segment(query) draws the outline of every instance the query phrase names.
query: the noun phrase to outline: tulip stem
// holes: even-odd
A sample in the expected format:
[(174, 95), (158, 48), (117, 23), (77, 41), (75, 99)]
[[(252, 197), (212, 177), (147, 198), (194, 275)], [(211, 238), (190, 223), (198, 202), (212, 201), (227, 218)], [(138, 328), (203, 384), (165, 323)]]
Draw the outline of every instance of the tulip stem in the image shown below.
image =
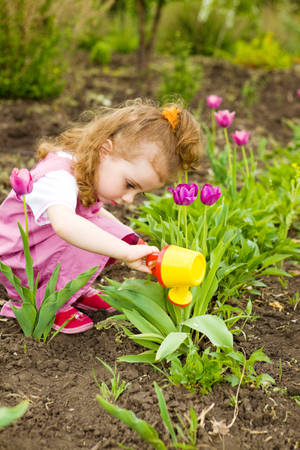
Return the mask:
[(213, 145), (215, 145), (216, 139), (216, 127), (215, 114), (214, 116), (215, 112), (215, 108), (211, 109), (211, 123), (212, 133), (212, 137)]
[(231, 151), (231, 148), (228, 136), (227, 128), (224, 128), (224, 132), (227, 149), (228, 159), (228, 165), (229, 173), (233, 172), (232, 171)]
[(235, 195), (236, 191), (236, 147), (234, 147), (233, 154), (232, 171), (232, 194)]
[(248, 180), (249, 178), (249, 169), (248, 162), (245, 149), (244, 145), (241, 146), (242, 150), (242, 151), (244, 162), (247, 178)]
[(202, 240), (202, 244), (201, 246), (204, 257), (206, 257), (207, 253), (207, 213), (206, 215), (207, 209), (207, 205), (204, 205), (203, 225)]
[(179, 236), (181, 241), (181, 238), (180, 234), (181, 226), (181, 208), (179, 205), (178, 210), (178, 232), (177, 245), (180, 245), (179, 238)]
[(24, 213), (25, 217), (25, 220), (26, 234), (28, 240), (29, 238), (28, 221), (27, 210), (26, 206), (26, 202), (25, 195), (21, 196), (23, 197)]
[(188, 172), (186, 169), (185, 174), (185, 183), (188, 184)]
[(185, 230), (186, 246), (187, 249), (188, 247), (188, 235), (187, 220), (187, 207), (185, 204), (184, 209), (184, 214)]

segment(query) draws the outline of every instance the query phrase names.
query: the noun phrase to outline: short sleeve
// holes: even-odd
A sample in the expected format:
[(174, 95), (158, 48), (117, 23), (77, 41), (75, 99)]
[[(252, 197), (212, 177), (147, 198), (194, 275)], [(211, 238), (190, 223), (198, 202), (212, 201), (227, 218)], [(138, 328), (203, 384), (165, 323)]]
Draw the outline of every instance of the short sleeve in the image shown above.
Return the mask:
[(35, 220), (38, 225), (50, 224), (47, 214), (47, 207), (58, 204), (67, 206), (75, 212), (77, 203), (78, 189), (75, 178), (72, 174), (64, 170), (58, 170), (56, 171), (52, 171), (37, 180), (33, 185), (33, 189), (31, 193), (26, 195), (26, 203), (31, 209), (34, 216)]

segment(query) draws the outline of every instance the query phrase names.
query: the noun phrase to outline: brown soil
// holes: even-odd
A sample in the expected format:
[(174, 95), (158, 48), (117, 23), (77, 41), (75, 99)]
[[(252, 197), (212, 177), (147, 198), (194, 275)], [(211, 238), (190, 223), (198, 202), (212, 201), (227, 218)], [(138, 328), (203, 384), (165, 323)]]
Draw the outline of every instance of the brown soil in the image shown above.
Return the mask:
[[(2, 318), (0, 336), (0, 405), (14, 405), (26, 397), (30, 402), (30, 408), (22, 418), (0, 432), (0, 448), (4, 450), (64, 450), (118, 448), (118, 442), (136, 449), (149, 448), (134, 432), (104, 412), (96, 400), (98, 390), (93, 375), (93, 368), (99, 383), (103, 380), (109, 383), (111, 376), (95, 357), (99, 357), (113, 367), (117, 358), (125, 354), (139, 353), (141, 348), (129, 340), (113, 327), (98, 332), (95, 328), (83, 334), (68, 336), (60, 334), (48, 344), (39, 343), (24, 337), (15, 321)], [(163, 387), (171, 417), (177, 422), (176, 412), (183, 417), (192, 405), (199, 416), (206, 407), (214, 404), (198, 433), (197, 448), (225, 449), (296, 449), (300, 447), (299, 408), (294, 397), (300, 395), (300, 353), (299, 306), (294, 310), (288, 300), (300, 290), (299, 268), (293, 267), (298, 274), (283, 286), (274, 278), (265, 279), (268, 287), (261, 289), (261, 296), (252, 298), (257, 319), (245, 326), (246, 337), (235, 337), (235, 348), (246, 351), (246, 356), (261, 347), (272, 360), (272, 365), (261, 363), (256, 366), (257, 373), (266, 372), (276, 380), (276, 385), (265, 391), (249, 386), (240, 389), (238, 416), (228, 435), (213, 434), (212, 420), (231, 422), (234, 412), (231, 401), (237, 390), (226, 383), (218, 384), (209, 395), (201, 395), (167, 384), (161, 374), (148, 365), (117, 364), (122, 379), (131, 384), (118, 401), (118, 405), (131, 410), (154, 426), (170, 449), (171, 445), (161, 419), (153, 384), (154, 379)], [(36, 140), (43, 136), (56, 134), (77, 118), (79, 112), (99, 106), (99, 94), (109, 96), (114, 103), (137, 96), (150, 95), (157, 80), (155, 72), (146, 88), (130, 69), (120, 66), (117, 72), (106, 73), (85, 63), (70, 78), (64, 95), (52, 102), (3, 101), (0, 106), (0, 201), (10, 189), (8, 178), (12, 167), (33, 166)], [(288, 71), (261, 73), (223, 63), (204, 60), (204, 79), (191, 105), (203, 111), (203, 119), (207, 124), (209, 119), (205, 106), (205, 95), (215, 93), (224, 97), (224, 108), (237, 111), (236, 127), (251, 130), (254, 142), (260, 134), (284, 144), (290, 140), (291, 132), (285, 123), (286, 119), (300, 120), (300, 103), (295, 91), (300, 88), (300, 66)], [(106, 270), (105, 276), (118, 280), (136, 275), (122, 266), (117, 265)], [(245, 97), (241, 93), (244, 85), (256, 76), (254, 105), (247, 106)], [(126, 216), (135, 212), (134, 208), (118, 210), (118, 216), (126, 221)], [(205, 180), (208, 165), (205, 160), (203, 170), (194, 176)], [(91, 313), (95, 322), (105, 319), (105, 312)], [(4, 289), (0, 286), (1, 304), (7, 297)], [(239, 301), (243, 306), (248, 301), (245, 296)], [(112, 64), (116, 70), (118, 60)]]

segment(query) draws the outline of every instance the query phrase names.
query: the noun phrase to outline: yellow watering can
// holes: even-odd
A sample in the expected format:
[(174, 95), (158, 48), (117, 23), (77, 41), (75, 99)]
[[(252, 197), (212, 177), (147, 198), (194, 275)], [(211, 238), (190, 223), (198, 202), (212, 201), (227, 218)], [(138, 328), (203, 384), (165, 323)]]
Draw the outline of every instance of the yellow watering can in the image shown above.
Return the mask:
[(169, 300), (174, 304), (178, 306), (184, 307), (190, 304), (192, 300), (192, 294), (189, 287), (199, 285), (203, 280), (206, 269), (206, 262), (204, 257), (201, 253), (177, 246), (173, 245), (167, 245), (159, 252), (154, 252), (149, 255), (146, 260), (146, 264), (151, 268), (152, 273), (163, 287), (169, 288)]

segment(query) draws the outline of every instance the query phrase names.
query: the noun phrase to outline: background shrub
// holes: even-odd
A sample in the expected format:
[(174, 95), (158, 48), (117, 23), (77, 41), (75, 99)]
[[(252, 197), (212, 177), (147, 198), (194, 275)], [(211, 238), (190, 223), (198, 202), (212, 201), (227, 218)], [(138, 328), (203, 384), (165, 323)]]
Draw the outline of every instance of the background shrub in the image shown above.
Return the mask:
[(93, 46), (90, 52), (90, 57), (93, 62), (101, 65), (105, 65), (109, 63), (111, 60), (111, 47), (108, 42), (102, 41), (97, 41)]
[(62, 77), (65, 68), (62, 57), (62, 41), (63, 35), (57, 25), (54, 15), (51, 11), (53, 0), (13, 0), (0, 0), (0, 26), (1, 30), (0, 37), (0, 97), (16, 97), (37, 98), (57, 96), (63, 88), (64, 84)]

